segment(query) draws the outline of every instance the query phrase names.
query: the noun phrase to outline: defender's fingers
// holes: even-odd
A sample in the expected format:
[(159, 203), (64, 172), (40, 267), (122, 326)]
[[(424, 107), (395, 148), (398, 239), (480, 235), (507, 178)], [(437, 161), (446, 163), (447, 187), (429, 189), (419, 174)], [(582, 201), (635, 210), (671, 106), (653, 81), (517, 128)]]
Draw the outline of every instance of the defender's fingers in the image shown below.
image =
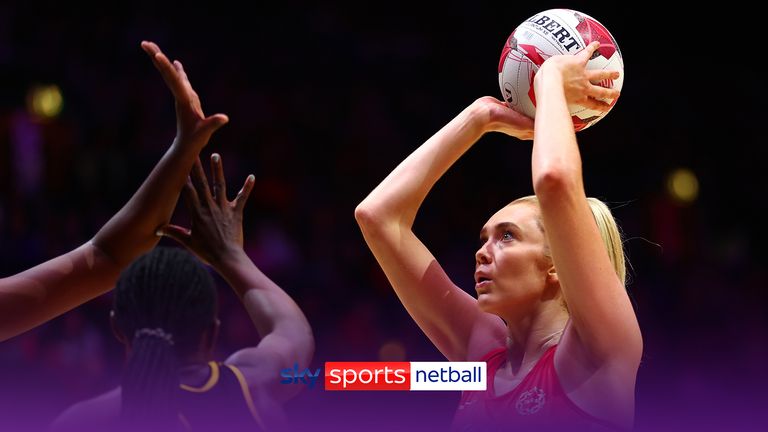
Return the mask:
[(195, 217), (199, 210), (200, 204), (199, 198), (190, 178), (188, 177), (185, 184), (182, 189), (182, 196), (186, 207), (191, 217)]
[(207, 205), (212, 201), (212, 197), (208, 182), (199, 157), (198, 157), (193, 167), (190, 178), (200, 200), (200, 204)]
[(235, 210), (241, 213), (253, 189), (255, 182), (255, 176), (251, 173), (246, 179), (245, 183), (233, 202)]
[(179, 60), (174, 60), (173, 64), (176, 71), (178, 72), (180, 76), (184, 81), (189, 82), (189, 79), (187, 74), (182, 64)]
[(227, 197), (226, 180), (224, 175), (222, 159), (220, 155), (216, 153), (211, 155), (211, 173), (213, 181), (213, 188), (214, 198), (220, 206), (227, 203)]
[(142, 43), (142, 47), (150, 57), (156, 69), (160, 72), (161, 76), (169, 89), (177, 100), (185, 95), (184, 84), (179, 74), (176, 69), (171, 63), (165, 54), (160, 51), (156, 44), (148, 42)]

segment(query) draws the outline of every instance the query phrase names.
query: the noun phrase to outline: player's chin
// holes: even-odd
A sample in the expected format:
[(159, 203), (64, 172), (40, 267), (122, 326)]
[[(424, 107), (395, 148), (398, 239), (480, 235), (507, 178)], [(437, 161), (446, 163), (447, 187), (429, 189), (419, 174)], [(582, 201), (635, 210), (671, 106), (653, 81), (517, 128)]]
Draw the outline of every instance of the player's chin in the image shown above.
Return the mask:
[(498, 306), (497, 302), (494, 300), (494, 296), (488, 293), (478, 294), (478, 306), (481, 311), (488, 313), (496, 313)]

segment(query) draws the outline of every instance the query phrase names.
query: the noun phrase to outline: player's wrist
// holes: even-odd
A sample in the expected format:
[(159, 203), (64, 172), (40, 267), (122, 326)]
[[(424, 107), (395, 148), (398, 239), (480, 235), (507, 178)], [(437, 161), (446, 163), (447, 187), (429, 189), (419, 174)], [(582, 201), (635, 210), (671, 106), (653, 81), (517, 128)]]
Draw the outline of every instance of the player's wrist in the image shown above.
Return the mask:
[(221, 275), (225, 277), (241, 268), (246, 263), (250, 263), (250, 259), (245, 253), (242, 247), (236, 246), (227, 247), (217, 251), (211, 258), (211, 263)]
[(535, 94), (540, 96), (549, 88), (563, 88), (563, 78), (562, 69), (557, 64), (550, 62), (545, 62), (536, 74), (534, 80), (534, 90)]

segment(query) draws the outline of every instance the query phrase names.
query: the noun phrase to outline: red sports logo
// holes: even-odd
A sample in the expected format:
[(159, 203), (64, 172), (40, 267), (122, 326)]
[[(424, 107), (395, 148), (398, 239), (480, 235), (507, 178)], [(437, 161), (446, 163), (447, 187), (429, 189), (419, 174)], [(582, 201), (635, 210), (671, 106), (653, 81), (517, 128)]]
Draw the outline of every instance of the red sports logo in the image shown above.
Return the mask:
[(487, 385), (486, 362), (325, 362), (325, 389), (338, 391), (351, 390), (403, 390), (407, 391), (420, 390), (485, 390)]

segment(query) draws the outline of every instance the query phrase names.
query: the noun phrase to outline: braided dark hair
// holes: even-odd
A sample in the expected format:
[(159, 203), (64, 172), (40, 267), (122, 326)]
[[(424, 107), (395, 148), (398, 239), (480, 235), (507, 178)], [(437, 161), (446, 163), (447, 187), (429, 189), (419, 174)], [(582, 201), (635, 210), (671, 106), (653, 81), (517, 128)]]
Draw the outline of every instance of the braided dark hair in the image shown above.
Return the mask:
[(116, 327), (131, 341), (131, 348), (122, 377), (122, 419), (125, 424), (145, 428), (151, 425), (170, 430), (179, 426), (175, 404), (175, 395), (179, 390), (178, 362), (199, 351), (202, 335), (214, 322), (216, 310), (216, 291), (212, 278), (204, 266), (193, 256), (185, 250), (179, 248), (157, 247), (150, 252), (134, 261), (121, 275), (115, 288), (114, 305)]

